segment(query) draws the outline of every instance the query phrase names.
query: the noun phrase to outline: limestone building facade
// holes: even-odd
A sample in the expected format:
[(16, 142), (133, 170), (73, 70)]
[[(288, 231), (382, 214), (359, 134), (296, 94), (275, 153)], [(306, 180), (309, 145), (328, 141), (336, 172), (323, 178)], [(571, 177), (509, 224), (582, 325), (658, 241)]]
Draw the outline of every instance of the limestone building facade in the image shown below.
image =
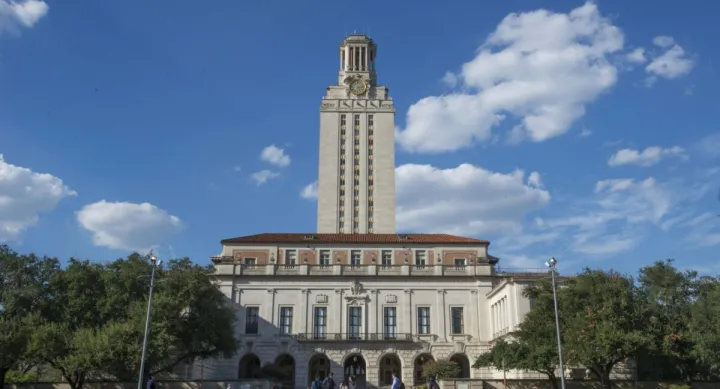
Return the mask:
[(439, 234), (311, 234), (261, 234), (224, 240), (221, 254), (214, 258), (220, 288), (230, 299), (237, 312), (237, 336), (241, 341), (237, 356), (233, 359), (212, 361), (208, 370), (219, 379), (249, 379), (259, 375), (262, 366), (273, 365), (286, 370), (296, 388), (306, 388), (314, 376), (324, 377), (332, 371), (338, 380), (349, 375), (355, 376), (361, 389), (389, 386), (392, 372), (397, 372), (408, 386), (422, 385), (422, 365), (428, 361), (449, 358), (461, 365), (463, 378), (494, 377), (498, 372), (476, 370), (471, 367), (475, 359), (488, 348), (492, 340), (511, 331), (530, 309), (530, 302), (521, 295), (524, 286), (536, 279), (538, 274), (496, 274), (497, 259), (488, 254), (489, 241)]

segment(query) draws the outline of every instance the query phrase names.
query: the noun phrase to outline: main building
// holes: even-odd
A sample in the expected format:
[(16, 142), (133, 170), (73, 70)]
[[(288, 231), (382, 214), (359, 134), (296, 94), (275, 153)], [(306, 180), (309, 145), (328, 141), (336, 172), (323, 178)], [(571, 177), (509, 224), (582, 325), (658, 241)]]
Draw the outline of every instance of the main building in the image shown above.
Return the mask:
[(375, 63), (378, 47), (366, 35), (350, 35), (340, 44), (338, 83), (329, 87), (320, 104), (320, 139), (317, 233), (269, 233), (222, 240), (222, 252), (213, 258), (220, 286), (237, 310), (237, 335), (241, 342), (236, 358), (205, 362), (205, 379), (235, 380), (258, 377), (265, 366), (273, 366), (285, 375), (286, 386), (306, 389), (312, 378), (333, 372), (338, 379), (350, 375), (357, 377), (359, 388), (389, 386), (392, 372), (399, 373), (407, 387), (422, 383), (422, 366), (429, 361), (446, 357), (460, 364), (462, 378), (492, 377), (498, 372), (472, 369), (474, 358), (486, 351), (493, 340), (515, 328), (530, 308), (530, 302), (522, 296), (522, 288), (538, 276), (496, 272), (497, 259), (488, 253), (488, 241), (443, 234), (400, 234), (395, 231), (394, 105), (387, 88), (378, 84)]

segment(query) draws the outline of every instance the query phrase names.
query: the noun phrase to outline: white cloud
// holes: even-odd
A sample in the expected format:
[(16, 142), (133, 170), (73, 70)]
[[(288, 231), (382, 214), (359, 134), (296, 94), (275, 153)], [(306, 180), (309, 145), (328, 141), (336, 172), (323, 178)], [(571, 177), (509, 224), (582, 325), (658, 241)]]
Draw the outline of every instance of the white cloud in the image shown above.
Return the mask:
[(720, 133), (716, 133), (703, 137), (696, 145), (696, 149), (701, 152), (704, 156), (712, 158), (720, 157)]
[(663, 48), (667, 48), (671, 46), (675, 43), (674, 38), (669, 36), (658, 36), (653, 39), (653, 44), (659, 47)]
[(523, 229), (525, 215), (548, 204), (550, 200), (549, 192), (536, 186), (540, 180), (538, 173), (531, 173), (526, 181), (524, 171), (518, 170), (508, 174), (491, 172), (469, 164), (462, 164), (455, 168), (443, 169), (428, 165), (407, 164), (396, 167), (397, 197), (397, 213), (396, 217), (398, 229), (408, 231), (439, 232), (473, 236), (491, 233), (517, 232)]
[(240, 166), (234, 166), (233, 169), (233, 171), (237, 172), (241, 172), (242, 171), (242, 167)]
[(291, 161), (290, 155), (285, 154), (284, 150), (274, 145), (271, 145), (264, 148), (261, 153), (260, 159), (271, 164), (275, 165), (279, 167), (285, 167), (289, 165)]
[(695, 62), (686, 56), (684, 49), (679, 45), (675, 43), (673, 37), (663, 36), (654, 38), (653, 43), (657, 46), (665, 50), (662, 54), (655, 56), (645, 68), (646, 71), (649, 75), (645, 82), (646, 86), (651, 86), (656, 80), (659, 77), (667, 79), (675, 79), (686, 74), (690, 73), (694, 66)]
[(638, 64), (645, 63), (647, 60), (646, 53), (644, 48), (637, 48), (632, 51), (626, 55), (626, 58), (629, 62)]
[(300, 193), (300, 196), (305, 199), (316, 199), (318, 195), (318, 182), (314, 181), (303, 188)]
[(130, 250), (141, 252), (147, 251), (157, 245), (165, 243), (169, 236), (178, 232), (184, 227), (179, 218), (156, 206), (148, 203), (110, 202), (103, 200), (85, 206), (75, 214), (79, 225), (92, 233), (92, 240), (95, 245), (113, 249)]
[(579, 134), (580, 137), (587, 137), (591, 135), (592, 133), (592, 131), (591, 130), (587, 128), (583, 128)]
[(621, 149), (611, 156), (607, 162), (609, 166), (614, 167), (626, 165), (636, 165), (646, 167), (654, 165), (660, 162), (662, 159), (674, 157), (679, 158), (686, 158), (685, 151), (684, 149), (677, 146), (666, 148), (652, 146), (640, 151), (632, 149)]
[(20, 27), (27, 28), (32, 28), (43, 16), (47, 14), (49, 7), (46, 2), (38, 0), (23, 0), (19, 1), (5, 0), (0, 0), (0, 34), (6, 31), (15, 33), (19, 32)]
[(61, 179), (50, 174), (35, 172), (27, 168), (14, 165), (6, 162), (0, 153), (0, 242), (15, 240), (28, 228), (36, 224), (41, 213), (52, 211), (63, 198), (77, 195), (77, 193), (66, 186)]
[(251, 178), (255, 181), (257, 185), (261, 185), (266, 183), (270, 180), (276, 178), (280, 176), (280, 173), (275, 172), (268, 170), (263, 170), (251, 174)]
[[(602, 17), (596, 5), (589, 2), (565, 14), (542, 10), (508, 15), (488, 38), (474, 59), (464, 64), (457, 78), (462, 90), (448, 95), (426, 97), (412, 105), (407, 112), (407, 128), (395, 131), (397, 140), (404, 149), (415, 152), (445, 152), (470, 146), (474, 142), (492, 139), (492, 129), (510, 116), (519, 120), (512, 133), (539, 143), (566, 133), (574, 122), (585, 114), (585, 106), (616, 83), (618, 70), (608, 59), (609, 55), (622, 49), (624, 36), (607, 18)], [(446, 75), (445, 80), (453, 79)]]

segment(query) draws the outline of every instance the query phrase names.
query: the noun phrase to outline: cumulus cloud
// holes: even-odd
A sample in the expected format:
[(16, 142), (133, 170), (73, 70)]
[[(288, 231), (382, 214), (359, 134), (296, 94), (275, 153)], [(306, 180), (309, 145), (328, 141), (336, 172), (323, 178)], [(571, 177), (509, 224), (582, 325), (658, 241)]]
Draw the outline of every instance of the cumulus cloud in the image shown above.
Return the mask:
[(305, 199), (316, 199), (318, 195), (318, 182), (314, 181), (303, 188), (300, 193), (300, 196)]
[(646, 67), (645, 70), (648, 75), (646, 82), (646, 86), (651, 86), (658, 78), (673, 79), (689, 74), (694, 67), (695, 61), (687, 57), (685, 51), (680, 45), (676, 44), (673, 38), (668, 36), (660, 36), (653, 39), (653, 44), (664, 51), (660, 54), (654, 57)]
[(646, 51), (644, 48), (637, 48), (632, 51), (626, 55), (627, 62), (628, 61), (632, 63), (639, 64), (641, 64), (647, 62)]
[(41, 18), (47, 14), (49, 7), (45, 1), (37, 0), (23, 0), (19, 1), (7, 0), (0, 0), (0, 35), (4, 32), (18, 33), (21, 28), (32, 28)]
[(667, 158), (686, 158), (685, 151), (683, 148), (676, 146), (668, 148), (663, 148), (655, 146), (648, 147), (641, 151), (632, 149), (622, 149), (618, 151), (609, 158), (608, 163), (609, 166), (614, 167), (626, 165), (634, 165), (646, 167), (654, 165)]
[(594, 3), (589, 2), (565, 14), (542, 10), (508, 15), (482, 45), (475, 58), (461, 67), (461, 71), (454, 77), (445, 74), (445, 82), (457, 81), (460, 91), (441, 96), (426, 97), (412, 105), (407, 112), (406, 128), (396, 130), (396, 138), (402, 148), (414, 152), (445, 152), (467, 147), (473, 143), (491, 139), (493, 128), (511, 117), (517, 120), (511, 133), (514, 140), (520, 138), (540, 142), (559, 136), (567, 132), (575, 121), (584, 115), (586, 106), (616, 83), (618, 70), (609, 60), (609, 56), (623, 48), (624, 34), (606, 18), (602, 16)]
[(50, 174), (35, 172), (28, 168), (14, 165), (5, 161), (2, 154), (0, 154), (0, 242), (4, 242), (18, 239), (25, 230), (38, 222), (40, 213), (52, 211), (63, 198), (77, 195), (77, 193), (66, 186), (61, 179)]
[(397, 213), (396, 217), (398, 229), (406, 231), (439, 232), (472, 236), (492, 233), (517, 232), (522, 230), (525, 216), (530, 212), (544, 207), (550, 200), (549, 192), (540, 188), (540, 175), (534, 172), (527, 176), (520, 170), (505, 174), (494, 172), (469, 164), (462, 164), (454, 168), (443, 169), (429, 165), (407, 164), (396, 167)]
[(289, 165), (291, 161), (290, 156), (285, 153), (284, 149), (278, 147), (274, 145), (271, 145), (264, 148), (261, 153), (260, 159), (264, 161), (279, 167), (285, 167)]
[(81, 227), (91, 232), (94, 245), (115, 249), (145, 252), (158, 245), (165, 243), (171, 235), (181, 231), (183, 224), (179, 218), (152, 204), (147, 203), (109, 202), (104, 200), (86, 205), (76, 213), (77, 220)]
[(251, 179), (255, 181), (258, 186), (266, 183), (270, 180), (276, 178), (280, 176), (280, 173), (275, 172), (268, 170), (263, 170), (251, 174)]

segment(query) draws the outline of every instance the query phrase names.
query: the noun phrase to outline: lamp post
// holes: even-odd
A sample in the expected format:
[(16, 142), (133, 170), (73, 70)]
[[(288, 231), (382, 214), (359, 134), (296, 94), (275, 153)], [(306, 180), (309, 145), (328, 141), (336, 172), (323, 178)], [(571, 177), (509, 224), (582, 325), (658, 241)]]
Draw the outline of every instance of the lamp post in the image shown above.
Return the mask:
[(152, 305), (153, 290), (155, 285), (155, 281), (156, 269), (162, 264), (162, 260), (158, 261), (156, 256), (153, 255), (151, 250), (149, 257), (152, 266), (149, 292), (145, 326), (140, 367), (138, 382), (138, 389), (143, 389), (145, 375), (144, 374), (146, 355), (147, 357), (147, 347), (151, 313)]
[(559, 364), (559, 368), (561, 381), (561, 388), (565, 389), (565, 382), (564, 369), (562, 345), (559, 316), (557, 292), (556, 281), (555, 277), (557, 260), (553, 257), (552, 257), (546, 262), (546, 266), (550, 269), (552, 280), (552, 284), (554, 308), (555, 319), (557, 340), (558, 350)]

